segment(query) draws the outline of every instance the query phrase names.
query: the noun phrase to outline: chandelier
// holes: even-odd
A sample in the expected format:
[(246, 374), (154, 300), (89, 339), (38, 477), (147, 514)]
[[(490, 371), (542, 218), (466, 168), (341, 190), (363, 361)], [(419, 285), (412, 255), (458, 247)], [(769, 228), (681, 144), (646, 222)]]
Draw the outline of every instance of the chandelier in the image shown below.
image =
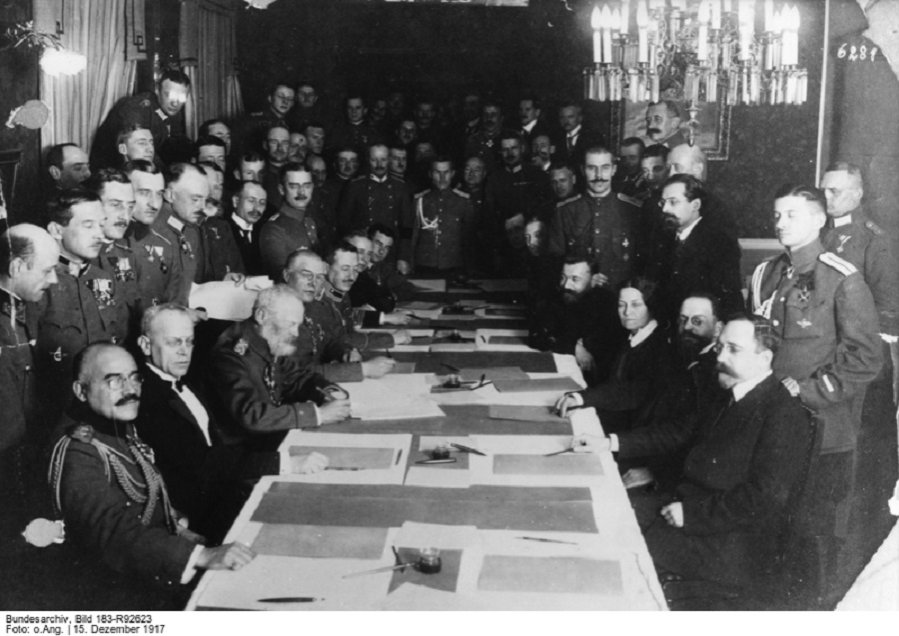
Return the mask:
[[(798, 36), (800, 17), (797, 5), (783, 4), (777, 9), (773, 0), (660, 0), (622, 0), (594, 6), (591, 16), (593, 36), (593, 64), (584, 70), (584, 94), (587, 99), (607, 101), (655, 102), (667, 98), (689, 102), (691, 109), (702, 103), (716, 103), (722, 98), (727, 105), (803, 104), (807, 97), (808, 72), (798, 65)], [(758, 21), (762, 30), (757, 30), (757, 5), (762, 5)]]

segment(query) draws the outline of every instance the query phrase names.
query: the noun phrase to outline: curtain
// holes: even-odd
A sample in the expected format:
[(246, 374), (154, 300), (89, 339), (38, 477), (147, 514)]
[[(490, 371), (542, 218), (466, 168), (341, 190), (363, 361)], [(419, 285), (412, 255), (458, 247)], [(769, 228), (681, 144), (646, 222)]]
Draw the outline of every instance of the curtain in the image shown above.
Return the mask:
[(132, 93), (136, 77), (136, 61), (126, 61), (125, 7), (129, 0), (86, 0), (62, 2), (46, 0), (36, 0), (35, 5), (35, 23), (39, 30), (55, 34), (57, 21), (63, 29), (62, 46), (87, 56), (87, 69), (77, 75), (53, 77), (41, 72), (41, 97), (50, 109), (50, 118), (41, 131), (44, 146), (73, 141), (88, 152), (95, 131), (115, 103), (121, 98)]
[(234, 65), (236, 50), (233, 4), (224, 0), (187, 0), (181, 4), (181, 31), (179, 35), (182, 63), (192, 82), (193, 89), (185, 111), (188, 135), (195, 136), (200, 123), (213, 118), (233, 119), (243, 113), (239, 82)]

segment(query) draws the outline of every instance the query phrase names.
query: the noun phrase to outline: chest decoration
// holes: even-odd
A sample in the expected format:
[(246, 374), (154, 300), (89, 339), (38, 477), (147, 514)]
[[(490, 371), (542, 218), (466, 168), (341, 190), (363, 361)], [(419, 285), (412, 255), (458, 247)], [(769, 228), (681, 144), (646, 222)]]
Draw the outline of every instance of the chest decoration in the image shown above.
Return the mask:
[(276, 377), (275, 369), (273, 364), (270, 364), (265, 367), (263, 374), (263, 380), (267, 390), (271, 403), (275, 406), (280, 406), (282, 402), (280, 391), (278, 391), (278, 385)]
[(851, 235), (844, 235), (840, 234), (838, 238), (840, 242), (836, 248), (836, 253), (842, 253), (845, 248), (845, 244), (851, 239)]
[(113, 281), (108, 279), (91, 279), (84, 282), (93, 295), (98, 304), (102, 306), (110, 306), (115, 305)]
[(135, 280), (135, 272), (131, 265), (129, 257), (111, 257), (110, 260), (114, 266), (116, 279), (123, 282)]

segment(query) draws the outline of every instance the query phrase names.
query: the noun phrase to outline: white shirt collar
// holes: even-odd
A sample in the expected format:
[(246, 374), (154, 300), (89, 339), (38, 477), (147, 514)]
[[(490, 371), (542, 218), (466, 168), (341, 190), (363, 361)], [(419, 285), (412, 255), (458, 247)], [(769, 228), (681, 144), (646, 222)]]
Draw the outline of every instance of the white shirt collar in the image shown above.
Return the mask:
[(578, 125), (573, 129), (569, 132), (567, 133), (567, 137), (570, 138), (575, 138), (579, 135), (582, 125)]
[(522, 126), (522, 129), (528, 132), (529, 133), (531, 133), (536, 124), (538, 120), (536, 119), (533, 120), (527, 124)]
[(840, 227), (848, 225), (852, 223), (852, 214), (850, 213), (844, 215), (840, 217), (833, 217), (833, 227)]
[(167, 382), (174, 383), (180, 380), (170, 374), (163, 371), (151, 363), (147, 361), (147, 367), (156, 374), (160, 378)]
[(231, 217), (234, 222), (239, 228), (243, 230), (252, 232), (253, 228), (253, 224), (249, 223), (244, 219), (236, 214), (237, 213), (232, 213)]
[(657, 320), (653, 319), (648, 322), (645, 326), (641, 328), (635, 333), (629, 336), (629, 344), (632, 349), (637, 346), (647, 339), (654, 331), (658, 326)]
[(697, 219), (685, 228), (682, 229), (677, 232), (677, 237), (681, 242), (686, 241), (689, 236), (697, 225), (702, 219), (702, 217), (698, 217)]
[(373, 174), (370, 174), (370, 179), (378, 183), (383, 183), (387, 181), (388, 177), (387, 175), (383, 176), (384, 177), (379, 177)]
[(738, 402), (753, 389), (766, 379), (772, 373), (769, 369), (767, 373), (761, 376), (735, 384), (731, 389), (735, 402)]

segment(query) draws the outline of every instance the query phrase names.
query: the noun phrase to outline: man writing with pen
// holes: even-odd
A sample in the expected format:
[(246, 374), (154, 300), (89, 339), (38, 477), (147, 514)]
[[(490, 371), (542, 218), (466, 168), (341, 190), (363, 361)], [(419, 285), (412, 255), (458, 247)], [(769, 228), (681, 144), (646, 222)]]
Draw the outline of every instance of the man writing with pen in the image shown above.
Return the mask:
[(304, 305), (298, 293), (286, 285), (279, 284), (260, 292), (254, 304), (252, 316), (224, 331), (214, 347), (208, 368), (211, 390), (216, 394), (219, 411), (216, 418), (221, 439), (228, 444), (244, 444), (248, 450), (264, 451), (276, 449), (286, 431), (291, 429), (316, 427), (341, 421), (350, 416), (349, 395), (341, 388), (301, 365), (293, 354), (304, 317)]

